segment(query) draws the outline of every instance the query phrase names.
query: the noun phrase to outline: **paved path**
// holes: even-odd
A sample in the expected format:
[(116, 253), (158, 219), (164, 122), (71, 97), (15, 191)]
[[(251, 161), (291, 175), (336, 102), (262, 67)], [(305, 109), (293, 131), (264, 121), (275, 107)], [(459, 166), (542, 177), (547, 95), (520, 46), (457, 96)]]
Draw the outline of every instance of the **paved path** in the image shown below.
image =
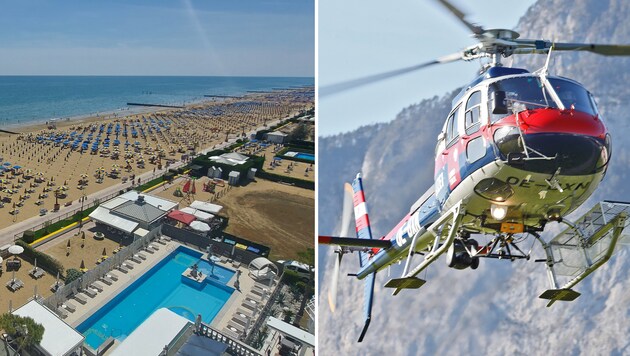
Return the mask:
[[(15, 235), (31, 228), (42, 224), (47, 221), (62, 217), (68, 213), (78, 208), (82, 205), (77, 201), (73, 201), (72, 205), (66, 207), (62, 205), (59, 211), (55, 212), (50, 212), (43, 216), (35, 216), (23, 221), (14, 223), (10, 226), (0, 230), (0, 246), (11, 243), (13, 243)], [(95, 200), (100, 200), (117, 192), (132, 186), (132, 184), (129, 180), (127, 183), (119, 183), (87, 196), (87, 200), (84, 203), (84, 207), (90, 207)], [(176, 169), (186, 164), (187, 162), (178, 161), (173, 164), (160, 170), (156, 169), (155, 174), (152, 170), (136, 176), (142, 182), (146, 182), (164, 173), (169, 169)], [(205, 154), (213, 150), (223, 148), (236, 142), (236, 139), (232, 139), (214, 147), (209, 147), (202, 150), (199, 154)], [(277, 124), (284, 120), (288, 120), (289, 117), (283, 119), (279, 119), (268, 123), (269, 127)], [(246, 133), (247, 137), (264, 128), (263, 126)]]

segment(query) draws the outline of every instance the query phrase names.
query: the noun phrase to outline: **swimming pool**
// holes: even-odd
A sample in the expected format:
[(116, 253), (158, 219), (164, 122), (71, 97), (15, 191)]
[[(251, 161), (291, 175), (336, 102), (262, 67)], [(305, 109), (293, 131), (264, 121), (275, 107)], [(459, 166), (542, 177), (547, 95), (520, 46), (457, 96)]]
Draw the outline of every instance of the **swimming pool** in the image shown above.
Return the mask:
[[(100, 309), (79, 325), (76, 329), (86, 337), (85, 342), (95, 350), (110, 336), (122, 341), (157, 309), (165, 307), (174, 312), (194, 322), (196, 314), (201, 314), (203, 322), (210, 323), (216, 316), (232, 294), (234, 289), (225, 285), (236, 272), (217, 265), (213, 266), (206, 261), (200, 260), (202, 254), (182, 246), (180, 246)], [(208, 275), (213, 272), (212, 278), (207, 278), (203, 284), (197, 285), (182, 279), (181, 274), (196, 262), (203, 273)]]
[(314, 154), (301, 152), (289, 151), (284, 154), (284, 156), (288, 157), (292, 157), (310, 161), (314, 162), (315, 160), (315, 156)]

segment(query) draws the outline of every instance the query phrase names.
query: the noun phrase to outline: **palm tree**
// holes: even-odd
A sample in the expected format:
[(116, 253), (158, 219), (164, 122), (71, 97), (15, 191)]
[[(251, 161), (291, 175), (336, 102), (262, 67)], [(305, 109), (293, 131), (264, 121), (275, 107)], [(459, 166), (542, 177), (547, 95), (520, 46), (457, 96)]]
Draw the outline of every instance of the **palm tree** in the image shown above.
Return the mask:
[(314, 248), (307, 248), (306, 250), (298, 253), (298, 261), (307, 264), (309, 267), (309, 278), (304, 290), (299, 310), (296, 316), (293, 324), (298, 327), (304, 314), (307, 302), (312, 291), (314, 283), (314, 267), (315, 261)]

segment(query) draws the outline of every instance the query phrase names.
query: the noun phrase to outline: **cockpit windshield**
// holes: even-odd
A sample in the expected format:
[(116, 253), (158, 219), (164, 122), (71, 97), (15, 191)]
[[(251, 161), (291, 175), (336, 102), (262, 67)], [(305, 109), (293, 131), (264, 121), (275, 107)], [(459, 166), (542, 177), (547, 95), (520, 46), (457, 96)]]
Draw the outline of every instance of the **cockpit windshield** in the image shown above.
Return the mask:
[[(490, 95), (495, 91), (505, 91), (509, 107), (515, 104), (523, 105), (525, 109), (531, 110), (542, 108), (556, 108), (558, 107), (538, 76), (511, 78), (498, 81), (490, 85), (489, 90)], [(549, 78), (549, 81), (566, 109), (574, 108), (576, 110), (595, 115), (597, 110), (593, 106), (590, 95), (584, 88), (572, 82), (557, 78)]]

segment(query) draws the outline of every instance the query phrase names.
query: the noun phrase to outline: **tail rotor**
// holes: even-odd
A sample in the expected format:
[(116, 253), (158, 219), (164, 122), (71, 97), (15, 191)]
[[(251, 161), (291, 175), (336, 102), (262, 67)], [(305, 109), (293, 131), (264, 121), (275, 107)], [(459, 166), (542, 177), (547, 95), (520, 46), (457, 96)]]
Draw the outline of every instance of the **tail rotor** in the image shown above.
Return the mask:
[[(342, 223), (339, 236), (345, 237), (349, 236), (350, 228), (353, 219), (353, 191), (352, 186), (348, 183), (344, 183), (344, 196), (342, 218)], [(329, 306), (332, 312), (335, 312), (336, 306), (337, 290), (339, 277), (340, 265), (343, 257), (344, 251), (343, 247), (339, 246), (335, 246), (334, 250), (335, 256), (335, 264), (332, 277), (330, 289), (328, 295)]]

